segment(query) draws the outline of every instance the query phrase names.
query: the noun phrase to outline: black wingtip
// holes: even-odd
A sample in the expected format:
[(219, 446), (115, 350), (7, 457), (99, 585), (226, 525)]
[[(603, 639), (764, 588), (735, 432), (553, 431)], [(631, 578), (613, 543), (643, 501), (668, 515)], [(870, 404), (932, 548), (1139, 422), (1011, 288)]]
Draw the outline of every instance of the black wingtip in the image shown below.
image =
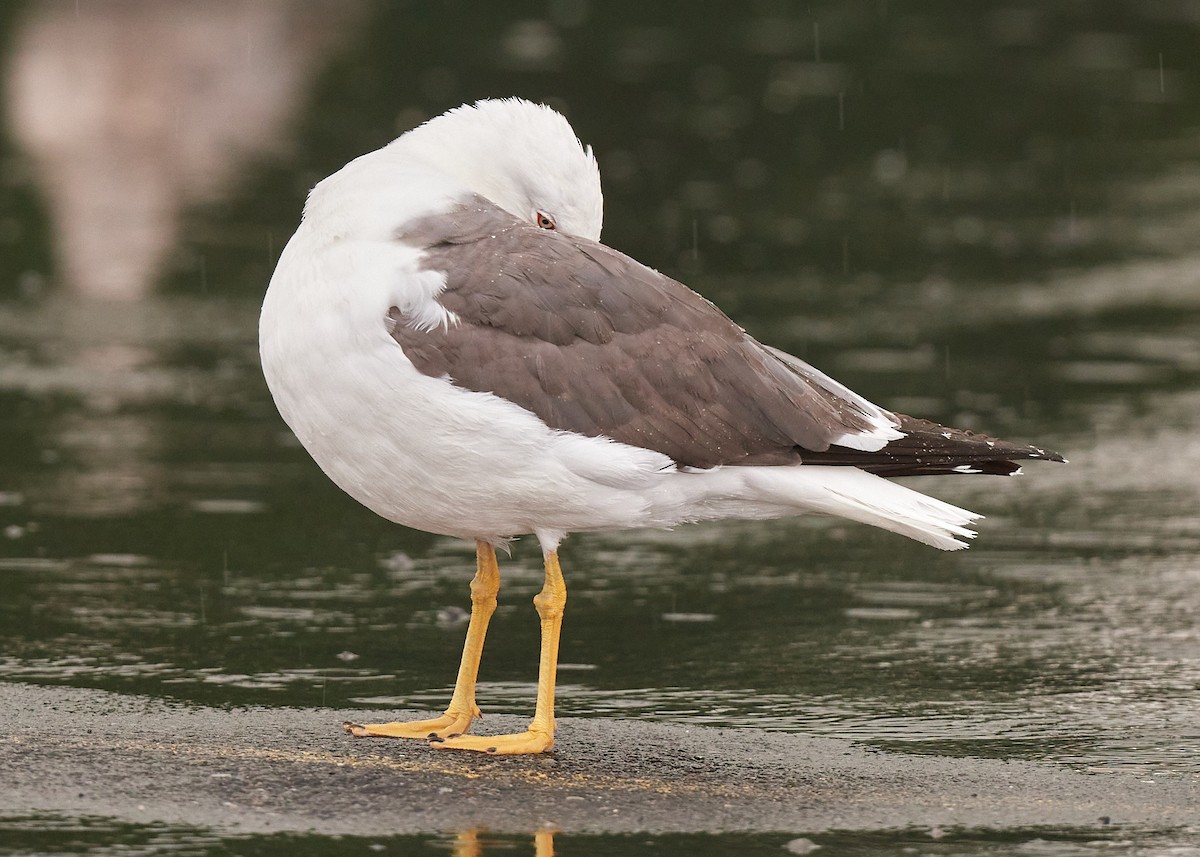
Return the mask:
[(854, 466), (883, 477), (963, 474), (1014, 475), (1020, 471), (1022, 462), (1033, 460), (1066, 463), (1062, 454), (1033, 445), (1013, 443), (966, 430), (956, 429), (897, 413), (898, 424), (905, 437), (888, 443), (881, 449), (871, 452), (835, 447), (816, 452), (802, 451), (802, 463)]

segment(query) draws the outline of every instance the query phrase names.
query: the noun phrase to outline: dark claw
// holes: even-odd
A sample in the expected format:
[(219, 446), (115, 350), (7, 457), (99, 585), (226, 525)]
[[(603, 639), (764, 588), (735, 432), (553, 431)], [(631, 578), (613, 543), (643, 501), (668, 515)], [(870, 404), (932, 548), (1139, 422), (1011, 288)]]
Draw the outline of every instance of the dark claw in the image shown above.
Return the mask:
[(497, 747), (491, 747), (486, 751), (489, 753), (496, 753), (498, 749)]
[(462, 737), (462, 733), (455, 733), (448, 736), (450, 738), (457, 738)]
[(432, 733), (428, 740), (432, 743), (443, 743), (445, 739)]

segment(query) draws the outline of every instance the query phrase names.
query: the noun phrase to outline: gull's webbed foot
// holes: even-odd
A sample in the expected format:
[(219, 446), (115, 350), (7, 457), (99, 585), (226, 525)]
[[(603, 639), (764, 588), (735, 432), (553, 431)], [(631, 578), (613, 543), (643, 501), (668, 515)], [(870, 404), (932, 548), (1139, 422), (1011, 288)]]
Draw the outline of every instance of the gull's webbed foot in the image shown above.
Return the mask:
[(475, 736), (451, 734), (445, 737), (431, 738), (429, 743), (433, 748), (448, 750), (465, 750), (499, 755), (518, 754), (534, 754), (546, 752), (554, 748), (553, 732), (535, 727), (530, 729), (522, 733), (494, 736)]
[(371, 724), (360, 724), (347, 721), (343, 723), (343, 730), (356, 737), (382, 737), (419, 739), (430, 738), (443, 738), (449, 735), (466, 733), (470, 728), (473, 720), (481, 715), (477, 708), (473, 713), (448, 711), (439, 717), (425, 720)]

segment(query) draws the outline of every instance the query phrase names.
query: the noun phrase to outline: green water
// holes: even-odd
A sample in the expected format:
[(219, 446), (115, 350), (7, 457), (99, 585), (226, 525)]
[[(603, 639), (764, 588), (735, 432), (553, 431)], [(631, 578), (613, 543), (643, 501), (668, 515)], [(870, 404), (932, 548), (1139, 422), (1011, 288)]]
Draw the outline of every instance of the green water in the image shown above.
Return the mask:
[[(747, 726), (850, 738), (886, 751), (1048, 760), (1092, 770), (1133, 769), (1149, 779), (1200, 774), (1200, 254), (1200, 25), (1179, 6), (1001, 3), (970, 13), (949, 2), (758, 4), (736, 14), (667, 5), (556, 3), (453, 16), (399, 3), (370, 11), (315, 75), (283, 147), (243, 164), (222, 201), (188, 204), (154, 295), (126, 304), (71, 293), (56, 276), (53, 206), (17, 144), (8, 141), (0, 196), (0, 460), (0, 680), (92, 687), (207, 704), (341, 707), (441, 708), (456, 671), (473, 548), (387, 524), (339, 493), (306, 457), (275, 412), (256, 364), (255, 313), (272, 264), (312, 181), (426, 116), (475, 97), (513, 93), (555, 100), (595, 149), (606, 177), (606, 241), (700, 289), (760, 339), (799, 354), (884, 406), (1061, 450), (1070, 466), (1031, 466), (1019, 480), (941, 478), (919, 486), (988, 516), (971, 551), (948, 555), (858, 525), (815, 519), (571, 537), (562, 550), (571, 601), (562, 645), (558, 711), (565, 716)], [(538, 628), (529, 601), (541, 584), (540, 551), (530, 540), (514, 545), (481, 672), (483, 710), (523, 714), (531, 710)], [(0, 829), (0, 853), (153, 853), (159, 835), (178, 853), (320, 853), (329, 843), (305, 838), (244, 840), (71, 819)], [(559, 853), (781, 853), (788, 837), (585, 838), (560, 835)], [(919, 853), (1093, 853), (1092, 832), (1015, 831), (919, 840)], [(912, 842), (864, 833), (812, 838), (829, 854), (901, 849)], [(30, 5), (3, 15), (3, 50), (16, 52)], [(383, 842), (391, 853), (446, 853), (449, 839)], [(1126, 853), (1157, 853), (1184, 840), (1144, 830)], [(543, 21), (549, 53), (527, 55), (522, 20)], [(370, 842), (345, 842), (337, 850), (369, 853)]]

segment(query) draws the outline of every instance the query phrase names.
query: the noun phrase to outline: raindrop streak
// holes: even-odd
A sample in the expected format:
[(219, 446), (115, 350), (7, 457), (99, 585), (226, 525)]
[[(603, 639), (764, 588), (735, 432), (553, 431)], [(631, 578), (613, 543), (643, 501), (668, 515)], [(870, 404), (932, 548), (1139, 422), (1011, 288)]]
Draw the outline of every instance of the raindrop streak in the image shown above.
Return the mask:
[(838, 128), (840, 132), (845, 129), (844, 91), (839, 91), (838, 96)]
[(821, 61), (820, 42), (819, 23), (815, 21), (813, 25), (814, 49), (814, 56), (815, 62), (820, 63)]
[(692, 223), (692, 237), (693, 241), (692, 254), (693, 260), (698, 260), (698, 222), (696, 218), (693, 218)]
[(1158, 53), (1159, 71), (1159, 77), (1160, 93), (1165, 93), (1165, 83), (1164, 72), (1163, 55), (1161, 51)]
[(844, 236), (842, 240), (842, 253), (843, 273), (848, 276), (849, 272), (849, 255), (848, 250), (849, 240), (848, 236)]

